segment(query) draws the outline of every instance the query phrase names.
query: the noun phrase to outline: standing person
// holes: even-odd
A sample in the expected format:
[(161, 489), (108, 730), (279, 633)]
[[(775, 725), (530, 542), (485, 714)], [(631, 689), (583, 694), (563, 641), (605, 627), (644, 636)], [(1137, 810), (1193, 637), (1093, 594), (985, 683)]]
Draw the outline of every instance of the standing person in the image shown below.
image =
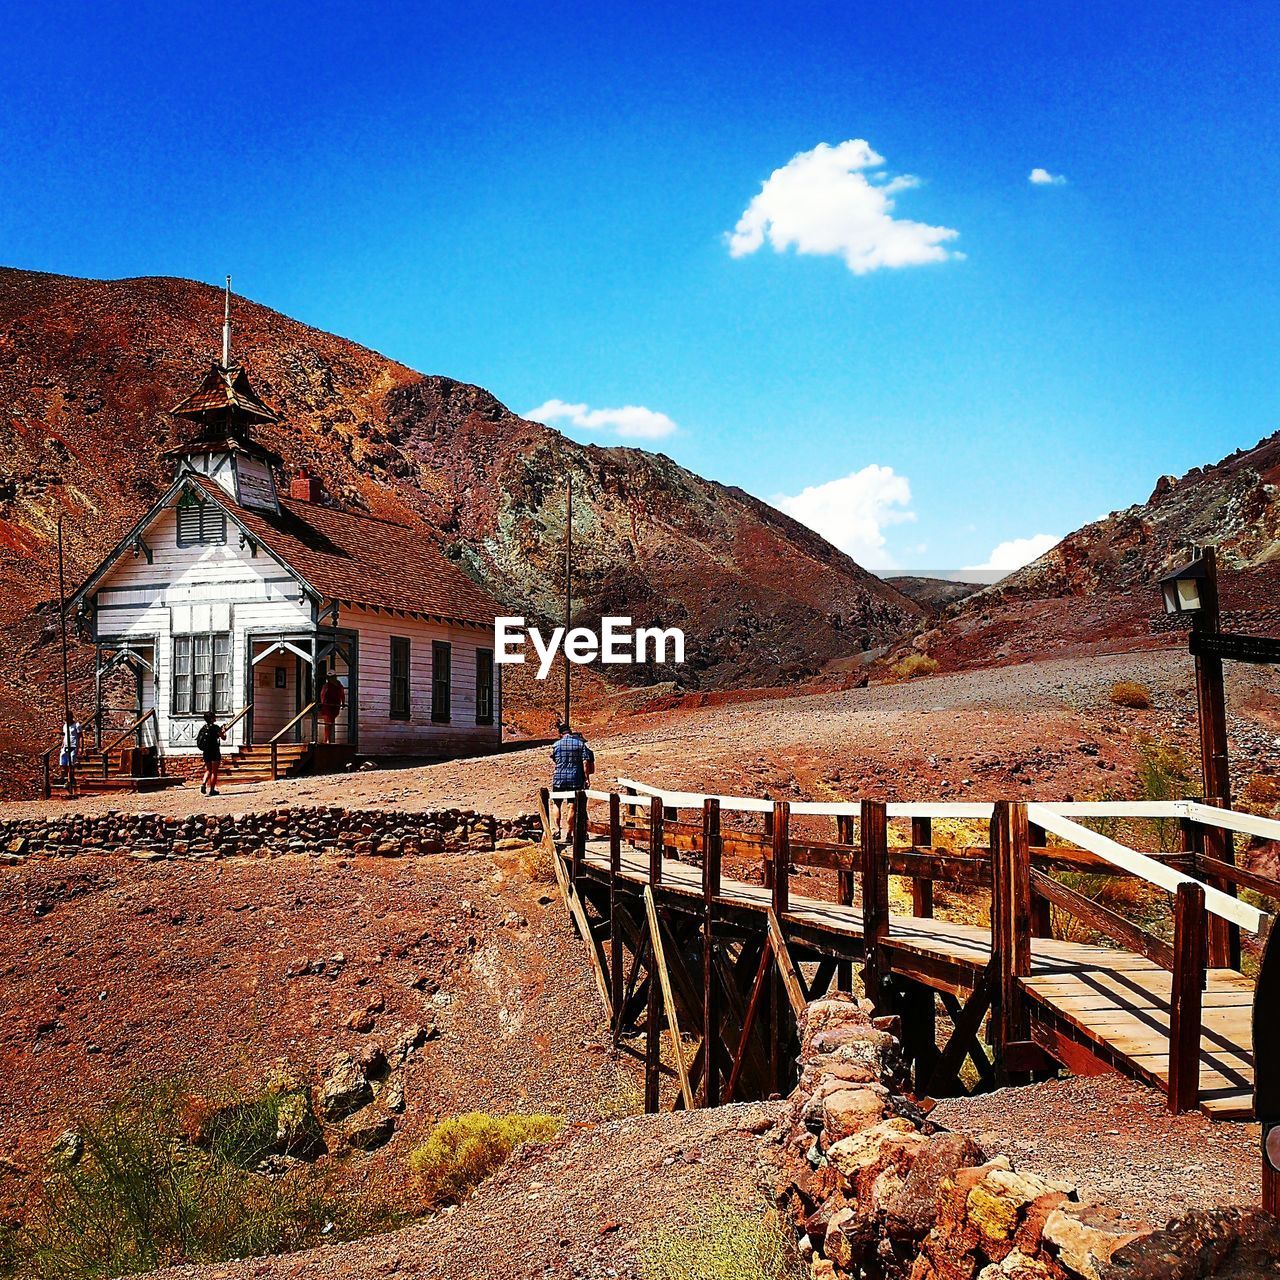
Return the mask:
[(204, 770), (200, 789), (202, 794), (218, 795), (217, 786), (221, 764), (221, 741), (226, 737), (226, 730), (217, 724), (213, 711), (207, 711), (204, 716), (205, 722), (197, 734), (196, 743), (203, 756)]
[(68, 793), (75, 791), (76, 781), (76, 770), (82, 737), (82, 727), (69, 712), (63, 726), (62, 737), (59, 760), (60, 766), (63, 771), (63, 784)]
[(319, 701), (319, 713), (323, 726), (323, 741), (327, 744), (334, 742), (334, 732), (336, 720), (346, 702), (346, 690), (334, 672), (330, 672), (320, 692)]
[[(552, 784), (552, 791), (571, 791), (584, 790), (594, 770), (594, 755), (582, 735), (574, 732), (566, 722), (557, 722), (557, 732), (560, 736), (550, 754), (555, 766)], [(567, 804), (569, 817), (569, 832), (573, 832), (575, 817), (573, 802), (556, 799), (555, 803), (555, 824), (554, 839), (562, 839), (562, 807)]]

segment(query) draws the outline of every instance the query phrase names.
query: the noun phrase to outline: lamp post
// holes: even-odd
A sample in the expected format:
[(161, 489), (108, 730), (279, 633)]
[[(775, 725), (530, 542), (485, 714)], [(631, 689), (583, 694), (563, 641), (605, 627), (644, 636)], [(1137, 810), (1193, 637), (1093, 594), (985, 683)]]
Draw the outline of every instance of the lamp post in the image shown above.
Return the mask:
[(1203, 547), (1193, 560), (1159, 580), (1166, 612), (1173, 615), (1191, 614), (1192, 620), (1192, 638), (1190, 648), (1195, 660), (1201, 765), (1204, 797), (1218, 800), (1225, 808), (1231, 806), (1223, 662), (1222, 657), (1200, 641), (1219, 634), (1220, 614), (1214, 547)]

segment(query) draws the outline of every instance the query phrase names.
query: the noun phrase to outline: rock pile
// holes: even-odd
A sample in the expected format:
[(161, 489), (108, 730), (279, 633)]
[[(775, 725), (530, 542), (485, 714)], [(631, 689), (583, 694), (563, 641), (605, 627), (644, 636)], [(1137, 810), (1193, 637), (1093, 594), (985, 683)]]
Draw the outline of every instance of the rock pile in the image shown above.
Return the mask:
[(794, 1221), (813, 1280), (872, 1277), (878, 1280), (1234, 1280), (1280, 1274), (1280, 1222), (1261, 1213), (1235, 1209), (1194, 1211), (1158, 1230), (1139, 1234), (1115, 1229), (1106, 1206), (1082, 1204), (1074, 1186), (1016, 1169), (1005, 1155), (987, 1156), (971, 1138), (932, 1125), (906, 1095), (899, 1042), (890, 1031), (896, 1020), (872, 1018), (867, 1004), (840, 997), (810, 1004), (802, 1039), (801, 1080), (792, 1097), (787, 1141), (790, 1172), (779, 1193), (779, 1206)]
[(335, 1054), (316, 1093), (316, 1108), (321, 1119), (328, 1128), (326, 1133), (331, 1151), (346, 1148), (368, 1152), (386, 1144), (394, 1134), (399, 1116), (405, 1109), (406, 1076), (410, 1060), (422, 1045), (438, 1036), (438, 1029), (433, 1025), (410, 1027), (388, 1047), (375, 1043), (366, 1044), (354, 1053), (340, 1052)]
[(74, 856), (86, 853), (121, 854), (151, 860), (332, 853), (393, 856), (493, 850), (505, 841), (536, 841), (539, 827), (536, 817), (528, 814), (502, 820), (470, 810), (451, 809), (417, 812), (325, 806), (291, 806), (258, 813), (174, 816), (145, 812), (68, 813), (53, 818), (0, 820), (0, 844), (6, 862), (16, 862), (27, 856)]
[(1092, 1224), (1071, 1186), (1015, 1170), (1004, 1156), (989, 1158), (969, 1137), (936, 1129), (904, 1095), (900, 1047), (885, 1020), (872, 1019), (865, 1004), (830, 998), (810, 1005), (803, 1038), (802, 1077), (794, 1096), (789, 1145), (794, 1171), (781, 1190), (780, 1205), (795, 1220), (814, 1280), (870, 1275), (894, 1280), (1099, 1280), (1110, 1256), (1131, 1238)]

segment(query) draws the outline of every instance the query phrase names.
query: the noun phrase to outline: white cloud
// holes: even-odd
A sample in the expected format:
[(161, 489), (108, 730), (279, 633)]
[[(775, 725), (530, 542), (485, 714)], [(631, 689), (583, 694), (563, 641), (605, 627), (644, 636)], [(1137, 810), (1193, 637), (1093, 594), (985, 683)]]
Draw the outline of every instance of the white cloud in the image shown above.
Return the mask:
[(767, 239), (776, 253), (794, 247), (798, 254), (840, 256), (850, 271), (860, 276), (880, 268), (893, 268), (964, 257), (960, 252), (943, 247), (958, 236), (958, 230), (894, 217), (895, 195), (918, 186), (920, 180), (908, 175), (892, 177), (883, 172), (865, 173), (885, 163), (864, 139), (853, 139), (834, 146), (824, 143), (797, 155), (770, 175), (726, 238), (731, 256), (737, 258), (757, 252)]
[(1061, 539), (1059, 535), (1041, 533), (1026, 538), (1014, 539), (1000, 543), (992, 550), (986, 564), (965, 566), (965, 571), (1013, 571), (1033, 561), (1056, 545)]
[(867, 568), (881, 569), (896, 567), (885, 551), (885, 527), (916, 520), (915, 513), (908, 509), (911, 499), (909, 480), (889, 467), (871, 464), (842, 478), (805, 488), (795, 496), (779, 495), (771, 499), (774, 505), (818, 533)]
[(559, 421), (583, 429), (615, 433), (618, 437), (630, 439), (661, 439), (679, 430), (676, 423), (666, 414), (641, 406), (629, 405), (616, 408), (591, 409), (586, 403), (570, 403), (554, 398), (522, 415), (527, 419), (549, 425)]
[(1028, 180), (1032, 185), (1051, 186), (1061, 186), (1067, 184), (1067, 178), (1061, 174), (1055, 174), (1042, 167), (1034, 167), (1028, 176)]

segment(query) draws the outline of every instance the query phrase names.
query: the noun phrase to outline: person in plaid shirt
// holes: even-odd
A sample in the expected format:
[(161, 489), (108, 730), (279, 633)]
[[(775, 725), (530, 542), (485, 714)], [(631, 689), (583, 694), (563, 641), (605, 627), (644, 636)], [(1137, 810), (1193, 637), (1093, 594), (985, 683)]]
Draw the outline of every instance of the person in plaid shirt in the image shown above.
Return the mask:
[[(555, 766), (551, 791), (573, 791), (585, 789), (589, 778), (594, 770), (594, 755), (583, 737), (563, 722), (558, 722), (556, 727), (560, 737), (550, 753)], [(558, 840), (562, 838), (562, 807), (568, 805), (568, 829), (572, 833), (574, 820), (574, 807), (572, 802), (556, 799), (555, 803), (555, 826), (554, 837)]]

